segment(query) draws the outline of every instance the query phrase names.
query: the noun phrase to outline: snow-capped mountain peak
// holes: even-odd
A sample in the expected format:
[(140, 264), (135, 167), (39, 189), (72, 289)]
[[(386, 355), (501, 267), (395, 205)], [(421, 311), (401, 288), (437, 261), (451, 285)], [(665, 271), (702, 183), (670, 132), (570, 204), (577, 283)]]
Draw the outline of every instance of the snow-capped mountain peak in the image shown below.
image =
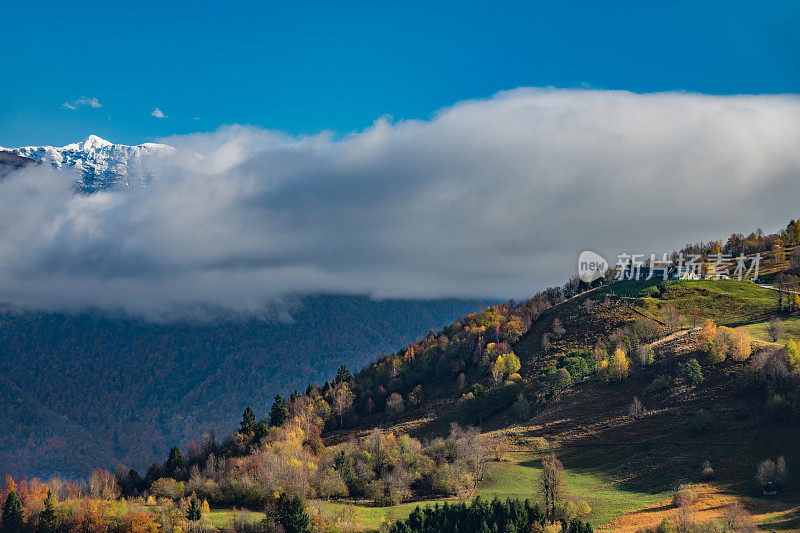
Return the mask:
[(6, 149), (0, 149), (56, 167), (71, 169), (75, 174), (76, 187), (83, 192), (90, 193), (99, 190), (120, 187), (126, 188), (144, 185), (152, 175), (152, 171), (160, 158), (176, 151), (172, 146), (155, 143), (148, 143), (132, 146), (112, 143), (95, 135), (89, 135), (85, 140), (60, 147), (46, 146), (30, 146)]
[(88, 151), (93, 149), (97, 149), (113, 145), (114, 144), (93, 134), (87, 137), (86, 139), (79, 143), (74, 143), (64, 146), (63, 149), (68, 149), (80, 151)]

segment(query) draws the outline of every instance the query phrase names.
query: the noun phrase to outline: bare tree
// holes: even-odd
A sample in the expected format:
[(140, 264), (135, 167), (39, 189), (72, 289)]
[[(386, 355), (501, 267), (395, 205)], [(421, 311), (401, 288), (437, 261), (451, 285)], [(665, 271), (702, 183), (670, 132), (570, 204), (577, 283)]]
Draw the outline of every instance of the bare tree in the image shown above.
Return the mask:
[(779, 338), (783, 335), (783, 323), (781, 319), (777, 317), (774, 317), (769, 320), (768, 330), (770, 337), (773, 342), (778, 342)]
[(340, 421), (340, 425), (343, 425), (343, 414), (353, 405), (354, 399), (354, 395), (350, 390), (346, 383), (341, 383), (334, 388), (332, 392), (332, 406)]
[(642, 403), (638, 397), (634, 397), (629, 407), (629, 412), (630, 416), (636, 419), (642, 418), (647, 413)]
[(550, 339), (551, 335), (551, 333), (544, 333), (542, 337), (542, 339), (541, 344), (544, 351), (545, 351), (549, 350), (552, 344)]
[(677, 309), (672, 305), (668, 304), (662, 308), (660, 315), (660, 319), (664, 324), (668, 332), (675, 332), (680, 326), (682, 319)]
[(399, 393), (395, 392), (388, 397), (386, 404), (387, 410), (395, 414), (399, 413), (403, 410), (404, 404), (402, 396)]
[(542, 458), (542, 471), (539, 477), (538, 484), (539, 491), (542, 495), (545, 509), (545, 513), (551, 522), (555, 520), (558, 504), (566, 497), (566, 493), (563, 464), (558, 459), (554, 453), (550, 452)]
[(456, 456), (456, 461), (465, 465), (467, 471), (472, 475), (473, 481), (469, 496), (471, 497), (478, 485), (484, 480), (489, 461), (487, 450), (481, 438), (479, 431), (473, 427), (462, 428), (454, 422), (451, 426), (449, 438), (454, 444)]
[(557, 339), (561, 337), (567, 332), (562, 325), (560, 318), (555, 318), (553, 322), (552, 332)]
[(509, 451), (510, 447), (508, 436), (506, 433), (501, 433), (491, 440), (491, 451), (494, 456), (494, 460), (498, 462), (502, 461), (506, 453)]
[(776, 477), (779, 482), (784, 482), (788, 477), (788, 470), (785, 459), (783, 455), (782, 455), (777, 458), (776, 463)]
[(111, 499), (115, 499), (119, 497), (121, 492), (115, 476), (109, 471), (102, 469), (96, 469), (91, 475), (89, 479), (89, 487), (90, 493), (94, 498)]

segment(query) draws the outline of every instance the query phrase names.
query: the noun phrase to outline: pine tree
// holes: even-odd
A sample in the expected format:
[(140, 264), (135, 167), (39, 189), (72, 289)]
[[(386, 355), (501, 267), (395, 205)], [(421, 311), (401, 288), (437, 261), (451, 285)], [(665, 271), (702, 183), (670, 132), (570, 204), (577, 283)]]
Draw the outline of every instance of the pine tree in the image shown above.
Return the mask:
[(256, 424), (254, 430), (256, 442), (259, 442), (269, 434), (269, 427), (267, 422), (262, 420), (262, 421)]
[(186, 512), (186, 518), (190, 525), (192, 532), (196, 530), (198, 523), (202, 517), (202, 510), (200, 505), (195, 495), (193, 494), (191, 499), (190, 504)]
[(239, 433), (246, 436), (250, 434), (254, 430), (255, 426), (255, 414), (252, 409), (248, 406), (243, 413), (241, 422), (240, 423), (240, 428)]
[(290, 497), (284, 493), (278, 497), (277, 507), (278, 523), (285, 529), (286, 533), (302, 533), (307, 532), (310, 519), (306, 511), (305, 503), (297, 495)]
[(288, 417), (288, 407), (287, 403), (280, 395), (276, 395), (269, 416), (269, 425), (272, 427), (278, 427), (282, 425)]
[(336, 384), (349, 382), (351, 378), (351, 372), (347, 369), (346, 365), (342, 364), (337, 372), (334, 383)]
[(39, 519), (39, 526), (42, 531), (50, 531), (54, 530), (55, 526), (56, 514), (55, 516), (54, 499), (50, 490), (48, 488), (47, 496), (44, 502), (45, 509), (41, 513)]
[(23, 512), (21, 502), (15, 490), (11, 490), (8, 494), (3, 508), (2, 519), (2, 531), (8, 533), (17, 533), (23, 531), (25, 525)]
[(192, 497), (188, 508), (186, 514), (186, 519), (191, 522), (196, 522), (200, 520), (202, 515), (201, 507), (196, 497)]
[(166, 465), (166, 472), (168, 476), (174, 477), (180, 470), (183, 466), (183, 460), (182, 453), (178, 446), (175, 446), (170, 450)]

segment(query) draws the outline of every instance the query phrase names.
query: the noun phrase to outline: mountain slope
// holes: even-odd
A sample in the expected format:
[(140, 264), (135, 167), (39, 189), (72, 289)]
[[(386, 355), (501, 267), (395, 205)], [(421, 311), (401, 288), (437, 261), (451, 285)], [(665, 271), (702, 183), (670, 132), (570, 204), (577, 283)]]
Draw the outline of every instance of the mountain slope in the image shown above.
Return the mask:
[[(34, 452), (54, 438), (63, 439), (77, 457), (63, 463), (62, 474), (87, 475), (89, 465), (112, 467), (117, 460), (141, 469), (163, 456), (172, 445), (200, 439), (205, 431), (227, 436), (237, 424), (240, 413), (247, 404), (263, 417), (277, 393), (286, 394), (294, 389), (304, 390), (309, 381), (321, 382), (330, 377), (342, 363), (357, 369), (383, 352), (389, 352), (475, 308), (476, 302), (453, 300), (415, 301), (377, 301), (364, 297), (324, 296), (304, 298), (293, 312), (294, 323), (267, 322), (254, 319), (216, 324), (179, 323), (166, 325), (89, 313), (75, 316), (46, 313), (5, 313), (0, 319), (0, 373), (41, 406), (30, 404), (29, 412), (0, 410), (0, 427), (16, 429), (0, 445), (0, 471), (28, 475), (53, 473), (54, 463)], [(66, 433), (61, 422), (40, 424), (26, 446), (19, 445), (29, 426), (30, 409), (49, 420), (53, 417), (41, 411), (42, 405), (74, 428)], [(101, 448), (114, 451), (96, 455), (83, 444), (106, 440), (112, 444)]]
[(0, 149), (0, 179), (13, 171), (24, 167), (29, 164), (34, 164), (37, 162), (32, 159), (25, 157)]
[(112, 443), (101, 434), (91, 432), (54, 411), (39, 401), (32, 395), (21, 389), (5, 376), (0, 375), (0, 403), (3, 407), (0, 423), (4, 431), (0, 432), (0, 465), (14, 465), (14, 469), (0, 466), (5, 472), (35, 472), (43, 478), (62, 473), (89, 472), (95, 468), (98, 462), (109, 464), (114, 460)]

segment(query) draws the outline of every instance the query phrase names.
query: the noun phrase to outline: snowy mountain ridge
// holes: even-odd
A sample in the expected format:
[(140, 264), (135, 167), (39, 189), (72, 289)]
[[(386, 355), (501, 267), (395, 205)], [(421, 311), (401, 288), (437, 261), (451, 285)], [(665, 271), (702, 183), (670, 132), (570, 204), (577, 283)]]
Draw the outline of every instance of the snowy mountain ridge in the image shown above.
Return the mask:
[(29, 146), (13, 148), (0, 148), (1, 150), (60, 168), (72, 169), (75, 173), (76, 186), (81, 192), (88, 193), (116, 187), (128, 188), (142, 186), (150, 179), (150, 170), (158, 158), (173, 153), (175, 148), (168, 145), (156, 143), (148, 143), (132, 146), (116, 144), (94, 135), (90, 135), (81, 142), (72, 143), (62, 147), (44, 146)]

